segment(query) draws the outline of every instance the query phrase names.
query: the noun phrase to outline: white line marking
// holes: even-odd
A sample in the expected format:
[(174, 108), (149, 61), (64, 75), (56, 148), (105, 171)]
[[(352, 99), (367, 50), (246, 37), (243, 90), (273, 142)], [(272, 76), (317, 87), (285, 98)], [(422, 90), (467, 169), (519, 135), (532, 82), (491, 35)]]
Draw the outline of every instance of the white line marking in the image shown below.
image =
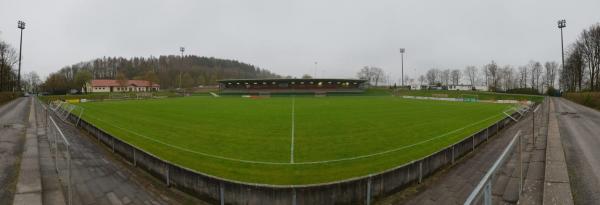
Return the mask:
[(290, 163), (293, 164), (294, 164), (294, 150), (295, 132), (295, 96), (293, 96), (292, 101), (292, 105), (291, 124), (292, 122), (291, 129), (291, 152)]
[(347, 161), (370, 157), (394, 152), (422, 144), (457, 132), (478, 124), (503, 114), (499, 113), (490, 117), (474, 123), (470, 124), (466, 126), (426, 140), (418, 142), (413, 144), (400, 147), (384, 151), (371, 154), (352, 157), (329, 160), (316, 161), (300, 162), (291, 163), (287, 162), (275, 162), (261, 161), (245, 160), (214, 155), (206, 153), (196, 151), (167, 143), (138, 133), (112, 124), (98, 118), (89, 116), (87, 117), (93, 118), (104, 123), (108, 125), (125, 131), (160, 144), (180, 150), (208, 157), (225, 160), (253, 164), (283, 165), (292, 165), (321, 164), (344, 161)]

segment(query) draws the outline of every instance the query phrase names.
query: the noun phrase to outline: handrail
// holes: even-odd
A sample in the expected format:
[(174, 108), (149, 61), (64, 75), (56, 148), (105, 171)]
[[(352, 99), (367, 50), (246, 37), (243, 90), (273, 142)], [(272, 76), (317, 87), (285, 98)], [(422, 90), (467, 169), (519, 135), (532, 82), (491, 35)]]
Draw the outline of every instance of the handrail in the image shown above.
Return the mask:
[[(472, 205), (475, 200), (477, 196), (481, 191), (485, 187), (491, 191), (491, 179), (492, 175), (496, 173), (501, 165), (507, 158), (509, 152), (513, 149), (518, 138), (520, 144), (521, 140), (520, 139), (521, 131), (520, 129), (515, 135), (509, 144), (504, 150), (503, 152), (490, 169), (486, 173), (482, 179), (471, 193), (467, 199), (464, 203), (464, 205)], [(491, 196), (484, 195), (485, 204), (491, 204)]]

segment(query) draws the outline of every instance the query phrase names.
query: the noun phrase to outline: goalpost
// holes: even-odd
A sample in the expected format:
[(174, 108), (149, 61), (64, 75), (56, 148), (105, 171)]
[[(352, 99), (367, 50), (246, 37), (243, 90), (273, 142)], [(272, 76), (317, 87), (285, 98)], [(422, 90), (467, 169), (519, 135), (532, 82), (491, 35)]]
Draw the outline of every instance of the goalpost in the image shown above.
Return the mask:
[(463, 100), (463, 102), (478, 102), (479, 100), (479, 99), (478, 95), (472, 94), (461, 94), (461, 96), (460, 96)]

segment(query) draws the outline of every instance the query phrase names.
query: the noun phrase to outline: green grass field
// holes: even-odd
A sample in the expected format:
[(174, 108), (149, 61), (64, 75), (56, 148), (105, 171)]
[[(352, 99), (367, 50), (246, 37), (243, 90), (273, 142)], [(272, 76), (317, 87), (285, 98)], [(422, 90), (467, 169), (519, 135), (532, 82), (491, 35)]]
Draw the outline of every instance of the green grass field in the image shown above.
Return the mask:
[(505, 117), (501, 112), (514, 105), (483, 103), (473, 103), (415, 100), (410, 100), (389, 96), (350, 96), (344, 97), (278, 97), (254, 99), (235, 97), (194, 97), (146, 100), (92, 102), (77, 104), (86, 109), (83, 118), (115, 136), (171, 162), (214, 176), (243, 182), (278, 185), (294, 185), (323, 183), (363, 176), (392, 168), (425, 156), (454, 143), (484, 128)]

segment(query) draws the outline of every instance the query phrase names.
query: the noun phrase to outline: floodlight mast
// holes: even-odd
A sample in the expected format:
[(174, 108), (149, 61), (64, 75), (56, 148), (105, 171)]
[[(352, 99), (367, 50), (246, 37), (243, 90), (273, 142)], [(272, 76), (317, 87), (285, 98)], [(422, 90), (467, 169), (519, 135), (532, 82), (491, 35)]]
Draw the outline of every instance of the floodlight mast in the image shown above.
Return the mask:
[[(183, 62), (184, 55), (185, 47), (180, 47), (181, 57)], [(179, 89), (181, 89), (182, 79), (182, 73), (180, 70), (179, 81)]]
[(404, 86), (404, 81), (403, 66), (403, 59), (405, 51), (405, 48), (400, 48), (399, 50), (401, 54), (401, 85)]
[[(567, 27), (566, 26), (566, 20), (562, 19), (557, 22), (558, 24), (558, 28), (560, 29), (561, 33), (561, 50), (562, 66), (563, 71), (564, 69), (564, 52), (563, 35), (563, 28)], [(560, 83), (559, 84), (560, 86)]]
[(25, 28), (25, 22), (19, 20), (18, 23), (18, 27), (21, 31), (20, 36), (19, 56), (18, 73), (17, 87), (20, 93), (21, 89), (21, 68), (22, 50), (22, 43), (23, 31)]
[(314, 74), (313, 78), (316, 78), (317, 74), (317, 66), (318, 62), (316, 60), (314, 63)]

